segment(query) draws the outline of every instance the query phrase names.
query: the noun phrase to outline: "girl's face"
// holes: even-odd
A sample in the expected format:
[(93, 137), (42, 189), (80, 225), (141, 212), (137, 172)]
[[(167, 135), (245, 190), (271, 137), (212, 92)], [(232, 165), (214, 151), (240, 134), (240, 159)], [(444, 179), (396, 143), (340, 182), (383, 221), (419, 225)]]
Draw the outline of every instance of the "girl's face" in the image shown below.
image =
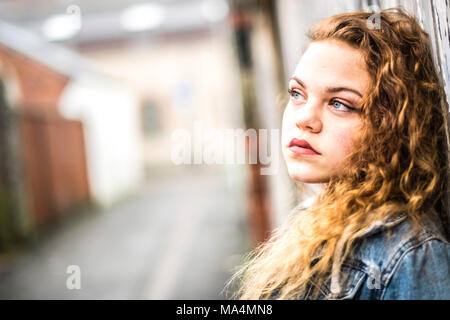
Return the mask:
[(370, 77), (365, 67), (364, 59), (360, 51), (340, 41), (331, 40), (316, 42), (312, 42), (302, 57), (289, 83), (290, 100), (284, 111), (282, 129), (282, 150), (287, 166), (289, 174), (295, 181), (307, 183), (327, 183), (332, 176), (339, 174), (342, 170), (345, 158), (352, 150), (352, 141), (355, 134), (361, 128), (360, 103), (370, 85)]

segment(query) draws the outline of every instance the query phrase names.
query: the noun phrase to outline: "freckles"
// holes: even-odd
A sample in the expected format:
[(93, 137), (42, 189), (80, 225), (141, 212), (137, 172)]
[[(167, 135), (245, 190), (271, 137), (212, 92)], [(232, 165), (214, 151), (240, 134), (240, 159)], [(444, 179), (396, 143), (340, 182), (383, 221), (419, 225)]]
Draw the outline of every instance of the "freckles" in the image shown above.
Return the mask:
[(346, 131), (342, 130), (337, 132), (335, 136), (335, 145), (341, 149), (341, 153), (346, 154), (350, 153), (353, 147), (353, 132), (351, 131)]
[(360, 129), (361, 123), (359, 119), (355, 119), (353, 120), (340, 123), (334, 123), (334, 125), (329, 128), (333, 141), (335, 144), (335, 150), (344, 156), (350, 153), (353, 149), (354, 139), (357, 133)]

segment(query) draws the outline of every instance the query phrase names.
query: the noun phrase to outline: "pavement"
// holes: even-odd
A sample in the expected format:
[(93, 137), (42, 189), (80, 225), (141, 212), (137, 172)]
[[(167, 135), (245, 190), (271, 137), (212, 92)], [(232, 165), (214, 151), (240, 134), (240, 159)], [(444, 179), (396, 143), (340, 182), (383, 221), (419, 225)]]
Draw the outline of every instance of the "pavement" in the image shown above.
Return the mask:
[[(34, 243), (0, 259), (0, 299), (228, 299), (233, 292), (233, 288), (223, 292), (225, 284), (250, 248), (245, 207), (245, 166), (228, 167), (190, 166), (151, 170), (148, 180), (137, 192), (108, 209), (92, 210), (76, 213), (55, 227), (49, 229)], [(79, 284), (80, 288), (69, 288), (67, 282)], [(75, 266), (77, 279), (73, 279), (74, 274), (70, 266)]]

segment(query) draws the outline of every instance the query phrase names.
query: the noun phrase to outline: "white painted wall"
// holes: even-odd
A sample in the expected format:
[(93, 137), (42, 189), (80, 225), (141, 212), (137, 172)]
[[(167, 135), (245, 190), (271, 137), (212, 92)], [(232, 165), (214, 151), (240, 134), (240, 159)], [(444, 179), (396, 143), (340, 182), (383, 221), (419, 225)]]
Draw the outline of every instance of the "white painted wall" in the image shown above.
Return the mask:
[(102, 206), (107, 207), (139, 186), (143, 177), (142, 143), (140, 123), (139, 104), (133, 93), (120, 83), (97, 74), (89, 73), (81, 73), (68, 84), (60, 100), (60, 112), (65, 117), (82, 121), (84, 128), (84, 135), (86, 148), (88, 172), (91, 193), (95, 202)]

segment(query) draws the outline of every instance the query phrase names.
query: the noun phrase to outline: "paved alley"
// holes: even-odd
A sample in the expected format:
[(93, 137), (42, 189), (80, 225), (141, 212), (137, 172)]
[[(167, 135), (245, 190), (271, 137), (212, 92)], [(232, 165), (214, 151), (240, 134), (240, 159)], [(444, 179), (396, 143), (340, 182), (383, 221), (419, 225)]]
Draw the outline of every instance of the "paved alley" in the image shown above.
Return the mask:
[[(3, 259), (0, 275), (0, 299), (223, 299), (227, 297), (225, 293), (221, 292), (234, 267), (241, 261), (242, 255), (249, 247), (247, 235), (243, 183), (244, 168), (235, 168), (225, 172), (223, 168), (192, 166), (162, 170), (152, 173), (148, 183), (138, 193), (110, 209), (97, 212), (82, 213), (49, 232), (38, 243), (15, 254), (12, 259)], [(75, 265), (80, 268), (81, 289), (67, 289), (66, 281), (69, 276), (66, 272), (69, 265)]]

